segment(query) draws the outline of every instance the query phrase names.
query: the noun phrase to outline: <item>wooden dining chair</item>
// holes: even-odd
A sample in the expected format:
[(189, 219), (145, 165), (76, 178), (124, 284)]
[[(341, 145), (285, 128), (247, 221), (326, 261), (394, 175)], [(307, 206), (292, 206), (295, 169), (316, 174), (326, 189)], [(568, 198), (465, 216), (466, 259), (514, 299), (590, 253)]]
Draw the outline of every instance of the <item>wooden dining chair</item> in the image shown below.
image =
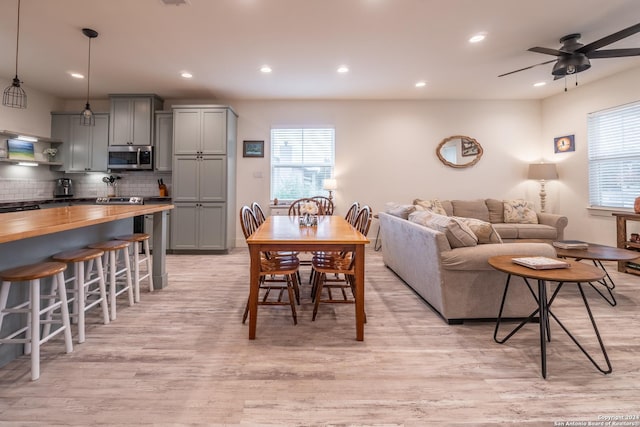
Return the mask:
[[(314, 322), (316, 317), (320, 303), (347, 303), (354, 304), (356, 291), (355, 286), (355, 253), (351, 251), (338, 253), (334, 252), (328, 252), (320, 253), (313, 257), (312, 261), (312, 265), (314, 272), (314, 281), (312, 289), (312, 295), (314, 302), (314, 307), (312, 319)], [(365, 236), (367, 235), (372, 221), (372, 216), (370, 207), (365, 205), (360, 210), (356, 218), (354, 226), (359, 232)], [(341, 298), (334, 298), (334, 292), (339, 289)], [(322, 292), (326, 289), (327, 297), (323, 299)], [(347, 289), (351, 290), (352, 297), (347, 296)]]
[[(259, 296), (258, 305), (286, 305), (290, 306), (294, 324), (297, 324), (296, 301), (299, 303), (299, 292), (297, 272), (299, 265), (299, 259), (294, 255), (283, 255), (268, 252), (260, 254), (259, 291), (262, 291), (262, 297)], [(240, 211), (240, 224), (246, 240), (259, 228), (258, 222), (251, 208), (247, 206), (243, 206)], [(248, 298), (243, 315), (243, 323), (245, 323), (248, 316), (249, 308)], [(272, 291), (277, 292), (277, 300), (269, 299), (270, 295)], [(288, 300), (283, 299), (285, 290), (288, 294)]]
[(266, 216), (262, 208), (261, 207), (257, 202), (253, 202), (251, 206), (251, 209), (258, 223), (258, 225), (260, 225), (266, 220)]
[(345, 215), (345, 220), (354, 226), (356, 218), (359, 212), (359, 203), (356, 201), (350, 206)]
[(324, 213), (324, 215), (333, 215), (334, 211), (334, 205), (332, 200), (326, 197), (322, 196), (315, 196), (310, 198), (315, 202), (320, 206), (321, 206)]
[(288, 212), (288, 216), (301, 216), (303, 213), (302, 208), (305, 204), (310, 203), (314, 203), (318, 208), (317, 215), (326, 215), (323, 206), (317, 201), (312, 198), (301, 198), (292, 202), (289, 207)]

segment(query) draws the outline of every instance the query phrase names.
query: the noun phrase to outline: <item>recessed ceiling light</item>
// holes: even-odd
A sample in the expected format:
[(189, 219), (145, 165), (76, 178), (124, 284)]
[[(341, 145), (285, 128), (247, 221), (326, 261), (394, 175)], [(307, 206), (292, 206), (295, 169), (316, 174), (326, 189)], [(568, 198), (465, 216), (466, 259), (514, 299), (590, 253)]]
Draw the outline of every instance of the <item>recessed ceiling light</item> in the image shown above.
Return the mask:
[(77, 79), (83, 79), (84, 77), (84, 75), (79, 73), (72, 72), (71, 74), (70, 72), (70, 76)]
[(345, 73), (349, 72), (349, 68), (345, 65), (341, 65), (337, 70), (338, 73)]
[(263, 65), (260, 69), (261, 72), (264, 73), (270, 73), (272, 72), (272, 68), (271, 67), (267, 65)]
[(536, 82), (538, 83), (534, 83), (533, 86), (536, 87), (541, 87), (547, 84), (545, 83), (547, 82)]
[(191, 73), (187, 72), (183, 72), (179, 75), (182, 75), (180, 76), (186, 79), (189, 79), (193, 77), (193, 75)]
[(415, 87), (418, 88), (424, 87), (426, 86), (426, 82), (424, 81), (417, 81), (419, 82), (415, 83)]
[(487, 33), (483, 32), (482, 33), (478, 33), (472, 36), (469, 40), (470, 43), (477, 43), (483, 41), (486, 37)]

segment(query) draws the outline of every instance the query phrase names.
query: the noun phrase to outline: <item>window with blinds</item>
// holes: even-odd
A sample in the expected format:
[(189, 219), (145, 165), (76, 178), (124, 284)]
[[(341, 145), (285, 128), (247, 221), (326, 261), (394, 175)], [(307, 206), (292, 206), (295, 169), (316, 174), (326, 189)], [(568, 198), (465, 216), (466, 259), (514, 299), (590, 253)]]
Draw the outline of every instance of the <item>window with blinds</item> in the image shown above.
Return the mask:
[(589, 202), (591, 206), (623, 208), (633, 208), (635, 198), (640, 196), (640, 102), (625, 105), (588, 114), (588, 151), (589, 173)]
[(326, 191), (322, 187), (324, 179), (332, 178), (335, 158), (335, 130), (331, 128), (305, 128), (301, 129), (281, 128), (273, 128), (271, 132), (271, 199), (277, 198), (286, 201), (319, 195), (326, 195)]

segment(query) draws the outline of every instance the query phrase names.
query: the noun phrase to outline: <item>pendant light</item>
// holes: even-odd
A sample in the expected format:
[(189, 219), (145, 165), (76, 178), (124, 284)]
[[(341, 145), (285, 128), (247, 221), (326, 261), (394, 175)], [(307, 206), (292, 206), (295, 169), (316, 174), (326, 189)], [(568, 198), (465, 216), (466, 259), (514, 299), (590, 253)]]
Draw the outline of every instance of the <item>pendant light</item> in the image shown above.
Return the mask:
[(17, 28), (16, 45), (16, 62), (15, 60), (16, 73), (11, 85), (6, 88), (3, 93), (3, 105), (8, 107), (25, 109), (27, 106), (27, 96), (25, 92), (21, 87), (21, 82), (18, 77), (18, 62), (19, 34), (20, 12), (20, 0), (18, 0)]
[(90, 107), (89, 101), (90, 85), (90, 75), (91, 53), (91, 39), (95, 38), (99, 35), (95, 30), (87, 28), (83, 28), (82, 31), (85, 36), (89, 38), (88, 62), (87, 79), (87, 93), (85, 109), (82, 111), (81, 116), (82, 114), (81, 124), (85, 126), (95, 126), (95, 117)]

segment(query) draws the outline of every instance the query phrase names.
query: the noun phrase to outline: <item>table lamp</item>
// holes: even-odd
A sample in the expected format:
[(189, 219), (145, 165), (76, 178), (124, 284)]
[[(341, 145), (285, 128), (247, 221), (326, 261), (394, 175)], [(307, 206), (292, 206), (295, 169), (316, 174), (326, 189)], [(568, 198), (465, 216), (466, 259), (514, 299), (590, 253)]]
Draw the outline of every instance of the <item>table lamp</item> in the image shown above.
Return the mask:
[(328, 179), (324, 179), (323, 184), (323, 189), (329, 191), (329, 199), (332, 200), (332, 192), (337, 189), (337, 184), (336, 179), (332, 178)]
[(538, 180), (540, 181), (541, 189), (539, 194), (540, 198), (541, 206), (541, 212), (545, 212), (545, 202), (546, 196), (545, 187), (545, 183), (547, 180), (558, 179), (558, 175), (556, 165), (555, 163), (534, 163), (536, 164), (529, 164), (528, 179)]

